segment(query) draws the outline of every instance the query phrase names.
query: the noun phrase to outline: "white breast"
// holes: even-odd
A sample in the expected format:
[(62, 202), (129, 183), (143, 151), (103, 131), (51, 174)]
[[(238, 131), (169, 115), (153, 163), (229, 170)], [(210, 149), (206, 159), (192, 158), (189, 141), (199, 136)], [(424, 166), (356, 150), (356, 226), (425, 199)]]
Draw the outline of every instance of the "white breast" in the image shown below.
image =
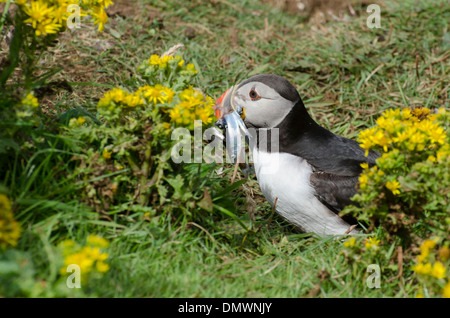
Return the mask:
[(268, 202), (273, 206), (277, 197), (276, 210), (280, 215), (305, 232), (312, 232), (320, 236), (327, 235), (344, 234), (349, 229), (350, 225), (344, 221), (320, 202), (314, 195), (314, 189), (309, 182), (312, 169), (310, 165), (302, 158), (286, 153), (270, 153), (258, 150), (255, 146), (253, 149), (253, 159), (257, 178), (261, 189)]

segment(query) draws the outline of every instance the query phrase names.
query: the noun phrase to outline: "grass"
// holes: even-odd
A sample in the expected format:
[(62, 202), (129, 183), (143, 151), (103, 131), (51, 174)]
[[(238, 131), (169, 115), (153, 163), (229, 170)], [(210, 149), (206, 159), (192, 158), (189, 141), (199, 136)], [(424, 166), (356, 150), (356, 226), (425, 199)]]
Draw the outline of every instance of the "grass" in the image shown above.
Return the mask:
[[(195, 63), (199, 72), (198, 85), (211, 96), (218, 97), (230, 86), (254, 74), (268, 72), (284, 76), (296, 86), (313, 118), (331, 131), (353, 139), (361, 129), (372, 126), (376, 116), (389, 107), (448, 106), (450, 45), (448, 26), (450, 7), (443, 1), (385, 1), (382, 7), (381, 29), (369, 29), (366, 25), (367, 14), (363, 5), (356, 5), (356, 15), (340, 21), (329, 21), (319, 24), (255, 0), (238, 1), (226, 0), (212, 1), (150, 0), (128, 1), (121, 0), (111, 8), (110, 19), (104, 34), (98, 35), (88, 25), (72, 34), (66, 32), (45, 59), (42, 71), (58, 65), (64, 69), (53, 77), (53, 81), (65, 81), (71, 84), (73, 92), (58, 88), (42, 94), (40, 101), (48, 117), (52, 119), (77, 106), (95, 112), (95, 104), (102, 93), (115, 86), (132, 85), (137, 66), (152, 54), (161, 54), (177, 43), (184, 43), (183, 55), (186, 60)], [(17, 189), (18, 205), (27, 207), (16, 216), (26, 225), (18, 249), (27, 251), (42, 280), (52, 280), (57, 270), (51, 245), (66, 237), (81, 240), (91, 233), (101, 233), (111, 241), (110, 258), (111, 270), (86, 292), (90, 296), (113, 297), (412, 297), (416, 288), (407, 267), (401, 277), (396, 277), (396, 260), (392, 251), (379, 263), (388, 264), (382, 270), (382, 289), (371, 289), (364, 283), (368, 273), (356, 270), (342, 254), (342, 239), (319, 239), (300, 233), (277, 216), (271, 221), (271, 208), (262, 196), (254, 177), (235, 190), (238, 216), (251, 226), (247, 233), (232, 219), (213, 225), (181, 222), (167, 223), (134, 219), (130, 216), (115, 214), (110, 222), (99, 219), (96, 213), (77, 201), (65, 199), (72, 190), (69, 180), (66, 184), (52, 184), (52, 178), (66, 167), (53, 167), (45, 159), (40, 166), (31, 165), (21, 180), (7, 180)], [(225, 178), (231, 179), (232, 167), (226, 167)], [(51, 184), (51, 188), (41, 188), (38, 183)], [(248, 215), (250, 210), (254, 215), (254, 220)]]

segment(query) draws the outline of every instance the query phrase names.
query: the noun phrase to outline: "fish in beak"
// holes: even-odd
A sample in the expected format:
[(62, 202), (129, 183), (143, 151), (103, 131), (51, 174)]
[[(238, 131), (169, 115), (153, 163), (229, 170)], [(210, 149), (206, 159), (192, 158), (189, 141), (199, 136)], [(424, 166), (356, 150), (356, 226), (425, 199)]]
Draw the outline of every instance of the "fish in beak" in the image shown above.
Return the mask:
[(234, 86), (229, 89), (217, 99), (214, 109), (217, 120), (215, 124), (220, 129), (225, 130), (226, 148), (227, 153), (232, 163), (245, 164), (246, 168), (250, 168), (249, 167), (245, 159), (245, 142), (249, 143), (250, 138), (252, 137), (244, 123), (243, 118), (245, 114), (245, 110), (240, 106), (234, 104), (234, 97), (237, 87), (238, 86)]

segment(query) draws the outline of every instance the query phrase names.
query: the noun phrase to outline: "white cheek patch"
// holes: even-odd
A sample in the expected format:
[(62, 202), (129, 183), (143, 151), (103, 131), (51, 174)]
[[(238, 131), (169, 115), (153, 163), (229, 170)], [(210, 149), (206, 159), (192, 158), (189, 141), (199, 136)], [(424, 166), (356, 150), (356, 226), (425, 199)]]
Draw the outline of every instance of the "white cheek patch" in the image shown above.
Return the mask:
[[(289, 101), (278, 94), (275, 90), (268, 86), (261, 83), (249, 83), (239, 88), (236, 93), (235, 98), (236, 105), (245, 108), (245, 119), (257, 128), (272, 128), (278, 125), (287, 115), (291, 110), (293, 106), (293, 102)], [(255, 101), (251, 100), (249, 96), (247, 96), (242, 92), (249, 92), (253, 87), (261, 97), (261, 98)]]

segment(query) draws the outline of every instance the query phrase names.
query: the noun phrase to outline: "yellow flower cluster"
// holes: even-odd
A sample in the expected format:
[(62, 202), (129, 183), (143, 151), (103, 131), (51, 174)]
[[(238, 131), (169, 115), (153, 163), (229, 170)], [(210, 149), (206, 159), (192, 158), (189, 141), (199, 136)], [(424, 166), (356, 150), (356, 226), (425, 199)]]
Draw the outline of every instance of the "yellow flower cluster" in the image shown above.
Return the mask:
[(400, 182), (393, 177), (385, 177), (385, 172), (390, 172), (395, 171), (397, 167), (401, 167), (404, 163), (405, 158), (404, 153), (418, 154), (424, 151), (428, 151), (426, 157), (422, 160), (428, 160), (434, 162), (441, 162), (447, 158), (450, 154), (450, 147), (447, 138), (447, 133), (443, 127), (437, 121), (438, 116), (447, 115), (446, 111), (443, 107), (435, 114), (431, 114), (429, 109), (425, 108), (417, 108), (413, 110), (407, 109), (386, 110), (377, 120), (377, 125), (361, 132), (358, 137), (361, 147), (366, 150), (366, 156), (370, 149), (378, 150), (382, 152), (381, 157), (377, 159), (377, 165), (369, 168), (368, 163), (360, 164), (364, 171), (359, 177), (359, 185), (362, 190), (366, 189), (370, 179), (374, 183), (380, 183), (386, 187), (394, 195), (399, 195), (402, 188)]
[[(368, 238), (364, 240), (364, 247), (368, 250), (372, 249), (374, 250), (379, 247), (380, 241), (380, 240), (376, 238), (372, 237), (368, 237)], [(354, 236), (351, 237), (345, 241), (344, 240), (343, 246), (349, 248), (357, 247), (357, 240)]]
[[(203, 95), (203, 93), (191, 87), (180, 92), (177, 96), (175, 105), (170, 105), (175, 99), (176, 93), (170, 88), (157, 84), (153, 86), (146, 85), (141, 87), (135, 92), (131, 93), (119, 88), (115, 88), (107, 92), (100, 100), (97, 106), (100, 109), (108, 110), (121, 109), (132, 109), (137, 107), (154, 106), (158, 105), (163, 107), (162, 110), (168, 113), (170, 118), (171, 123), (192, 128), (195, 120), (200, 120), (205, 124), (210, 124), (213, 120), (213, 109), (214, 101), (211, 97)], [(170, 123), (164, 122), (164, 129), (169, 129)], [(81, 124), (77, 118), (76, 123), (74, 118), (74, 124)]]
[(92, 16), (94, 20), (94, 23), (98, 25), (98, 29), (101, 33), (108, 18), (105, 8), (114, 3), (110, 0), (15, 0), (15, 2), (25, 14), (26, 18), (24, 22), (30, 25), (35, 31), (36, 36), (44, 36), (57, 33), (67, 27), (67, 21), (76, 10), (77, 7), (81, 16)]
[(151, 86), (147, 85), (140, 87), (136, 93), (141, 96), (149, 103), (153, 105), (168, 103), (172, 102), (175, 94), (173, 90), (167, 87), (163, 86), (159, 84), (154, 85), (156, 86)]
[(71, 118), (69, 122), (69, 127), (73, 128), (75, 127), (79, 127), (83, 125), (86, 121), (87, 120), (83, 117), (81, 116), (77, 118)]
[(166, 68), (168, 66), (168, 62), (172, 60), (176, 61), (178, 66), (182, 67), (184, 63), (184, 59), (183, 61), (180, 55), (175, 57), (167, 55), (162, 56), (160, 57), (159, 55), (153, 54), (148, 61), (149, 65), (153, 66), (154, 65), (162, 68)]
[(385, 184), (386, 188), (387, 188), (395, 195), (401, 194), (399, 188), (401, 188), (400, 183), (396, 180), (392, 180), (394, 181), (387, 181)]
[[(183, 66), (185, 62), (182, 58), (182, 57), (178, 55), (174, 57), (175, 56), (164, 55), (160, 57), (159, 55), (153, 54), (148, 60), (147, 62), (149, 66), (155, 66), (159, 68), (163, 69), (167, 68), (170, 64), (176, 65), (179, 67), (183, 67)], [(185, 71), (193, 73), (197, 73), (197, 69), (196, 71), (195, 66), (193, 63), (190, 63), (185, 66)]]
[(59, 246), (64, 257), (64, 266), (60, 269), (60, 273), (64, 276), (67, 272), (67, 266), (74, 264), (78, 265), (80, 267), (81, 275), (81, 281), (85, 280), (89, 273), (93, 272), (104, 273), (108, 271), (110, 267), (106, 262), (108, 257), (108, 253), (101, 251), (109, 247), (109, 242), (105, 239), (96, 235), (89, 235), (85, 246), (80, 246), (72, 240), (66, 240), (60, 243)]
[(142, 64), (138, 68), (138, 70), (145, 78), (150, 79), (150, 83), (161, 82), (165, 78), (171, 81), (171, 80), (180, 82), (181, 81), (186, 80), (190, 77), (198, 73), (193, 63), (189, 63), (185, 66), (185, 62), (180, 55), (175, 56), (167, 55), (160, 56), (155, 54), (152, 54), (149, 59), (144, 60)]
[(178, 96), (180, 101), (174, 107), (170, 109), (169, 114), (172, 122), (174, 123), (192, 128), (195, 120), (201, 120), (205, 124), (210, 124), (213, 120), (213, 112), (214, 100), (208, 96), (204, 96), (201, 92), (190, 87), (190, 88), (183, 90)]
[(436, 121), (437, 116), (446, 112), (444, 108), (439, 109), (438, 114), (430, 114), (430, 110), (426, 108), (417, 108), (413, 110), (407, 109), (390, 109), (384, 112), (377, 120), (377, 125), (361, 132), (358, 137), (361, 147), (366, 150), (366, 157), (370, 149), (379, 148), (386, 152), (395, 149), (406, 149), (410, 151), (422, 151), (427, 148), (432, 148), (437, 150), (439, 146), (445, 145), (447, 136), (445, 130)]
[(364, 245), (367, 249), (374, 249), (378, 247), (381, 241), (376, 238), (374, 238), (370, 237), (365, 240)]
[(343, 246), (346, 247), (354, 247), (356, 244), (356, 238), (354, 237), (350, 237), (348, 240), (344, 241)]
[(8, 246), (16, 246), (18, 240), (20, 236), (21, 230), (20, 224), (14, 220), (10, 202), (5, 194), (0, 194), (0, 248), (4, 249)]
[(104, 147), (102, 154), (103, 159), (106, 160), (110, 159), (112, 154), (112, 152), (105, 148)]
[(112, 110), (118, 108), (133, 108), (140, 107), (144, 106), (144, 100), (141, 96), (141, 92), (130, 93), (120, 88), (115, 88), (103, 94), (105, 96), (99, 100), (97, 107), (100, 109), (105, 109)]
[(127, 109), (132, 109), (138, 107), (143, 107), (146, 105), (154, 106), (160, 104), (166, 104), (172, 102), (175, 94), (174, 90), (156, 83), (155, 86), (146, 85), (139, 88), (136, 92), (130, 93), (120, 88), (115, 88), (105, 93), (104, 97), (100, 99), (97, 108), (102, 109), (113, 110), (118, 108)]
[(361, 166), (364, 170), (364, 174), (363, 172), (359, 177), (359, 185), (361, 189), (365, 189), (368, 183), (369, 179), (376, 179), (378, 182), (384, 174), (383, 170), (379, 170), (377, 166), (373, 166), (373, 167), (369, 169), (369, 167), (367, 163), (362, 163)]
[[(439, 240), (435, 238), (436, 239), (428, 239), (424, 241), (420, 247), (420, 254), (417, 256), (416, 263), (411, 269), (430, 284), (429, 280), (435, 280), (434, 283), (441, 281), (448, 277), (447, 270), (450, 264), (449, 262), (450, 258), (450, 250), (448, 246), (442, 246), (436, 251), (437, 244)], [(450, 281), (449, 279), (443, 289), (442, 287), (441, 294), (445, 297), (450, 297)]]
[(35, 97), (33, 93), (29, 93), (22, 99), (20, 103), (16, 104), (16, 113), (17, 117), (23, 118), (32, 116), (35, 112), (39, 105), (38, 99)]
[(21, 102), (22, 106), (34, 108), (37, 108), (39, 105), (38, 100), (34, 95), (33, 93), (29, 93)]

